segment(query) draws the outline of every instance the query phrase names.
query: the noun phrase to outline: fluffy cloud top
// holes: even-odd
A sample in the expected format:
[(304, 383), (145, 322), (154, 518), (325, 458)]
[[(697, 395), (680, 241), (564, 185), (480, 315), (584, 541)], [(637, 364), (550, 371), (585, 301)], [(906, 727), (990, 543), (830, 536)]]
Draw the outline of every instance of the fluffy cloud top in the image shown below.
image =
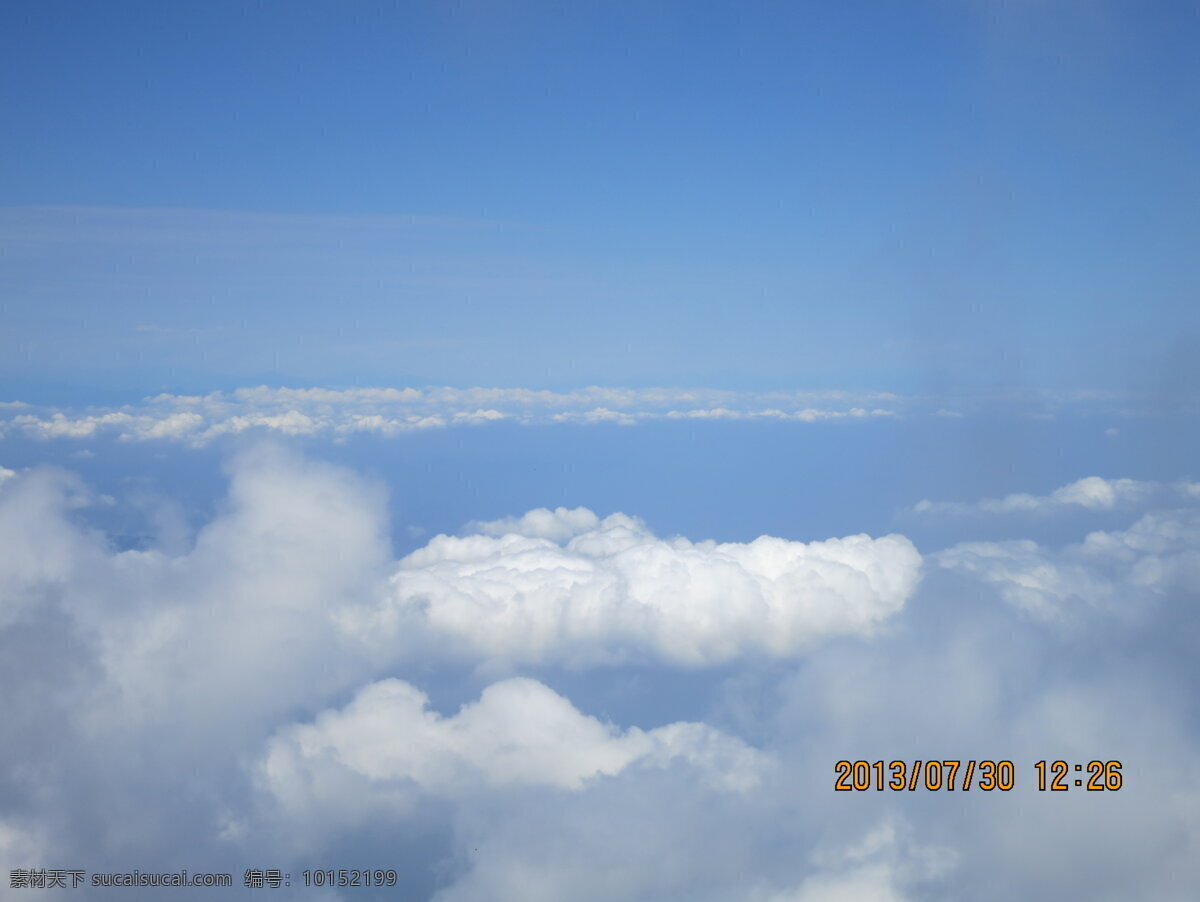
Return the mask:
[(377, 608), (347, 613), (345, 628), (379, 643), (417, 630), (438, 637), (456, 652), (495, 662), (613, 663), (633, 657), (660, 659), (684, 666), (711, 666), (749, 655), (791, 656), (827, 637), (851, 633), (869, 634), (902, 607), (919, 580), (921, 557), (908, 539), (895, 534), (876, 539), (864, 535), (807, 543), (765, 536), (748, 543), (693, 542), (685, 538), (658, 539), (638, 519), (617, 513), (601, 520), (588, 510), (532, 511), (521, 518), (477, 525), (480, 534), (437, 537), (399, 562), (387, 599)]
[(493, 521), (474, 521), (466, 525), (466, 531), (494, 537), (513, 535), (544, 539), (560, 543), (582, 533), (596, 528), (600, 522), (598, 517), (591, 511), (585, 508), (568, 509), (564, 507), (558, 507), (553, 511), (543, 508), (533, 510), (520, 517), (511, 517)]

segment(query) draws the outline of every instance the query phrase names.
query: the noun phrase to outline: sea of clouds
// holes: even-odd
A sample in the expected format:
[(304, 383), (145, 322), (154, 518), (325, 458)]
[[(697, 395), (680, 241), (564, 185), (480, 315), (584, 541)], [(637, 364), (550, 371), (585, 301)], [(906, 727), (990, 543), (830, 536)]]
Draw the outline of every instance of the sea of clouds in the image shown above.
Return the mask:
[[(50, 467), (0, 471), (0, 870), (35, 867), (214, 871), (280, 867), (294, 876), (291, 889), (261, 890), (277, 898), (373, 898), (370, 892), (297, 887), (303, 867), (397, 867), (401, 886), (381, 897), (448, 900), (750, 900), (754, 902), (859, 902), (979, 899), (1191, 900), (1200, 881), (1200, 609), (1200, 509), (1190, 485), (1087, 478), (1048, 495), (946, 508), (919, 503), (920, 516), (1005, 515), (1040, 505), (1128, 510), (1129, 524), (1048, 547), (1028, 540), (969, 541), (922, 553), (903, 535), (833, 537), (806, 543), (768, 535), (742, 544), (655, 534), (633, 514), (559, 508), (469, 524), (397, 560), (392, 551), (385, 489), (376, 482), (283, 445), (259, 441), (229, 457), (227, 494), (212, 518), (188, 538), (122, 551), (86, 517), (97, 496), (76, 474)], [(834, 762), (843, 759), (1013, 759), (1019, 784), (1013, 792), (833, 792)], [(1121, 792), (1036, 792), (1034, 761), (1121, 759), (1126, 783)], [(669, 697), (641, 706), (635, 696), (670, 682), (703, 699), (704, 716), (672, 716)], [(61, 898), (117, 897), (123, 890), (59, 890)]]

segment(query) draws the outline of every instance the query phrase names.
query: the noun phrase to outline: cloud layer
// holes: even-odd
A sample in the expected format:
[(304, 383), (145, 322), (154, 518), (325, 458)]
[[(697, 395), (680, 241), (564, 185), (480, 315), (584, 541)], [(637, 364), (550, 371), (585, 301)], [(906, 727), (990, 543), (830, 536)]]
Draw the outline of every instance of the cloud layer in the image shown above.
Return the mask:
[[(595, 385), (564, 391), (524, 388), (427, 386), (423, 387), (293, 388), (262, 385), (200, 395), (161, 394), (116, 407), (66, 408), (34, 405), (15, 399), (0, 400), (0, 436), (20, 436), (41, 440), (111, 438), (129, 442), (160, 441), (200, 447), (230, 436), (320, 437), (341, 442), (359, 436), (393, 437), (429, 430), (503, 422), (518, 425), (575, 424), (613, 424), (629, 426), (650, 422), (722, 421), (795, 423), (856, 422), (905, 417), (962, 419), (990, 412), (1036, 421), (1079, 414), (1111, 418), (1144, 417), (1151, 411), (1146, 397), (1130, 394), (1037, 391), (965, 396), (949, 402), (948, 398), (875, 391), (821, 390), (738, 391), (709, 388), (631, 388)], [(979, 510), (998, 512), (1029, 509), (1033, 495), (979, 501)], [(973, 505), (923, 501), (916, 507), (920, 511), (967, 511)], [(1063, 503), (1089, 503), (1088, 485), (1081, 485), (1078, 497), (1058, 499)], [(1112, 426), (1105, 433), (1111, 437), (1120, 433)]]
[[(85, 518), (96, 498), (76, 476), (49, 467), (23, 470), (0, 479), (0, 701), (8, 737), (0, 749), (0, 867), (179, 868), (240, 872), (248, 867), (397, 867), (402, 885), (378, 896), (295, 887), (278, 897), (468, 900), (892, 900), (1054, 898), (1190, 900), (1200, 873), (1200, 731), (1193, 700), (1200, 624), (1192, 599), (1200, 588), (1200, 523), (1189, 504), (1148, 511), (1126, 526), (1056, 544), (964, 542), (923, 559), (906, 538), (854, 536), (804, 544), (770, 536), (739, 545), (657, 537), (635, 517), (559, 507), (472, 525), (395, 561), (380, 486), (275, 445), (255, 445), (229, 461), (229, 493), (208, 523), (186, 540), (119, 552)], [(1013, 759), (1019, 787), (1011, 793), (833, 792), (833, 763), (840, 759)], [(1122, 759), (1127, 783), (1119, 793), (1037, 792), (1033, 761)], [(100, 898), (88, 889), (61, 898)]]
[(810, 422), (895, 416), (898, 397), (888, 393), (843, 392), (740, 392), (706, 389), (633, 389), (593, 387), (567, 392), (512, 388), (414, 388), (298, 389), (261, 386), (199, 396), (161, 394), (136, 405), (78, 411), (40, 408), (18, 402), (2, 405), (7, 416), (0, 424), (0, 436), (7, 432), (40, 439), (84, 439), (106, 435), (127, 441), (167, 440), (199, 446), (230, 435), (254, 432), (291, 436), (319, 436), (344, 439), (358, 435), (394, 436), (415, 431), (505, 421), (523, 424), (608, 422), (629, 425), (648, 420), (712, 419)]

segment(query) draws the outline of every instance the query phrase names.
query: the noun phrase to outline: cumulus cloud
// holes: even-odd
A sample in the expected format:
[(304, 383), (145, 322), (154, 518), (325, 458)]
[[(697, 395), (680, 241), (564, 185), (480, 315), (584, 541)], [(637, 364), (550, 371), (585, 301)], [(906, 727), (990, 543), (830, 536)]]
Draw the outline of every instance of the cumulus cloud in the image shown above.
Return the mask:
[(536, 680), (517, 678), (494, 683), (451, 718), (429, 710), (427, 696), (410, 684), (394, 678), (364, 686), (344, 709), (321, 712), (313, 723), (289, 726), (272, 739), (260, 768), (260, 783), (291, 816), (307, 820), (328, 818), (330, 812), (351, 810), (363, 815), (383, 805), (393, 810), (411, 809), (413, 792), (459, 799), (470, 798), (487, 789), (538, 786), (576, 792), (590, 781), (618, 774), (630, 766), (665, 768), (679, 762), (693, 767), (707, 784), (732, 792), (754, 787), (766, 763), (762, 754), (704, 724), (680, 722), (646, 731), (633, 727), (623, 731), (581, 713), (567, 700)]
[(161, 547), (113, 553), (102, 536), (83, 527), (71, 513), (94, 499), (76, 476), (47, 467), (8, 477), (0, 485), (0, 535), (7, 552), (0, 573), (0, 619), (9, 622), (47, 598), (86, 627), (127, 710), (156, 715), (179, 704), (212, 705), (236, 691), (247, 706), (265, 686), (292, 672), (289, 700), (312, 689), (311, 658), (330, 660), (351, 651), (377, 662), (400, 660), (422, 649), (478, 662), (555, 660), (588, 663), (636, 654), (673, 664), (709, 665), (754, 652), (786, 657), (827, 636), (870, 631), (899, 610), (917, 583), (921, 557), (903, 536), (855, 536), (807, 544), (764, 536), (746, 545), (657, 538), (637, 519), (618, 513), (602, 519), (586, 509), (533, 510), (521, 517), (475, 525), (475, 534), (437, 537), (399, 562), (390, 557), (385, 507), (378, 489), (335, 467), (308, 461), (273, 444), (253, 446), (233, 459), (224, 511), (177, 553)]
[(471, 521), (465, 528), (465, 532), (496, 537), (511, 535), (545, 539), (560, 543), (577, 535), (595, 529), (601, 521), (592, 511), (582, 507), (573, 509), (558, 507), (553, 511), (543, 508), (533, 510), (520, 517), (511, 517), (493, 521)]
[[(118, 407), (56, 408), (15, 401), (0, 403), (0, 435), (13, 434), (43, 440), (67, 439), (79, 441), (108, 437), (130, 442), (161, 441), (197, 446), (248, 433), (293, 437), (321, 437), (343, 442), (358, 436), (396, 437), (426, 430), (503, 423), (522, 425), (569, 424), (613, 424), (630, 426), (650, 422), (735, 422), (779, 423), (864, 422), (903, 417), (961, 418), (999, 409), (1024, 418), (1052, 419), (1064, 412), (1100, 412), (1113, 417), (1142, 417), (1145, 399), (1096, 393), (1013, 392), (965, 399), (950, 409), (935, 398), (878, 391), (737, 391), (709, 388), (636, 388), (592, 386), (566, 391), (521, 388), (428, 386), (422, 387), (292, 388), (261, 385), (199, 395), (161, 394)], [(922, 503), (953, 510), (954, 505)]]
[(687, 666), (712, 666), (752, 654), (782, 658), (799, 653), (818, 640), (844, 634), (869, 634), (900, 609), (918, 584), (921, 557), (907, 539), (896, 534), (874, 539), (865, 535), (807, 543), (765, 536), (748, 543), (693, 542), (685, 538), (660, 539), (639, 520), (618, 513), (601, 520), (588, 510), (534, 511), (517, 520), (480, 524), (482, 534), (437, 537), (399, 562), (386, 599), (376, 608), (347, 612), (344, 628), (368, 641), (388, 643), (416, 631), (439, 638), (449, 651), (492, 662), (591, 664), (649, 657)]

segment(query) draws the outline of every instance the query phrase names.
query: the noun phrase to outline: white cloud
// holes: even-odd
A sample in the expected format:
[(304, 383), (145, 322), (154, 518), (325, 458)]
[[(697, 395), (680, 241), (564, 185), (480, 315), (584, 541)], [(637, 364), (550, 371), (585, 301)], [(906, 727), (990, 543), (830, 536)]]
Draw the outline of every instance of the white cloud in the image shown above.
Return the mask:
[(1007, 514), (1024, 513), (1042, 515), (1078, 508), (1094, 511), (1101, 511), (1146, 504), (1151, 501), (1196, 497), (1196, 484), (1184, 482), (1169, 485), (1125, 478), (1109, 479), (1093, 476), (1081, 479), (1056, 489), (1047, 495), (1034, 495), (1026, 493), (1014, 493), (1001, 498), (990, 498), (971, 503), (922, 500), (911, 509), (912, 513), (936, 515)]
[(954, 856), (946, 850), (917, 848), (909, 841), (902, 849), (895, 820), (889, 819), (878, 824), (859, 840), (833, 852), (825, 852), (815, 855), (816, 872), (809, 877), (796, 890), (774, 893), (767, 902), (906, 902), (914, 898), (903, 887), (915, 879), (939, 876), (952, 868)]
[(502, 665), (551, 661), (581, 665), (641, 658), (658, 659), (685, 666), (712, 666), (747, 656), (789, 657), (827, 637), (870, 633), (899, 611), (918, 583), (921, 557), (909, 541), (898, 534), (875, 539), (862, 535), (805, 544), (766, 536), (749, 543), (693, 542), (685, 538), (659, 539), (637, 519), (617, 513), (601, 520), (585, 509), (534, 510), (518, 520), (479, 524), (482, 534), (437, 537), (398, 563), (387, 599), (378, 607), (348, 611), (342, 624), (365, 641), (385, 645), (415, 633), (438, 638), (448, 652)]
[(658, 539), (635, 519), (618, 513), (601, 520), (586, 508), (531, 511), (520, 518), (477, 524), (478, 533), (461, 537), (440, 536), (399, 562), (390, 557), (382, 493), (342, 470), (305, 460), (275, 445), (257, 445), (233, 458), (229, 497), (220, 515), (197, 532), (194, 542), (113, 553), (102, 536), (79, 526), (71, 511), (96, 499), (70, 473), (44, 468), (4, 478), (0, 494), (0, 626), (51, 601), (78, 622), (94, 644), (110, 690), (121, 696), (124, 715), (141, 719), (216, 711), (232, 693), (239, 696), (242, 717), (257, 718), (383, 663), (442, 656), (479, 663), (557, 661), (583, 666), (630, 657), (687, 666), (709, 666), (749, 655), (791, 656), (832, 635), (870, 632), (898, 611), (916, 586), (921, 558), (906, 538), (855, 536), (808, 544), (765, 536), (747, 545)]
[[(334, 467), (303, 460), (275, 446), (261, 445), (243, 452), (232, 464), (230, 491), (223, 513), (198, 532), (193, 543), (179, 554), (160, 549), (112, 552), (103, 536), (81, 526), (72, 513), (96, 499), (73, 474), (42, 467), (6, 479), (0, 487), (0, 628), (47, 609), (60, 611), (87, 640), (105, 677), (94, 690), (120, 700), (120, 718), (132, 721), (160, 720), (203, 729), (215, 718), (244, 725), (363, 672), (362, 665), (348, 666), (347, 648), (331, 619), (335, 610), (382, 593), (390, 561), (382, 499), (377, 489)], [(225, 707), (231, 695), (240, 701), (230, 710)], [(99, 705), (96, 719), (112, 715)]]
[(65, 438), (89, 438), (103, 431), (111, 431), (124, 435), (126, 427), (134, 426), (137, 422), (134, 416), (123, 411), (109, 412), (97, 415), (86, 415), (70, 417), (60, 411), (54, 411), (47, 417), (42, 417), (32, 414), (21, 414), (12, 418), (10, 422), (26, 435), (42, 439)]
[(478, 699), (449, 718), (429, 710), (427, 696), (408, 683), (392, 678), (363, 687), (344, 709), (321, 712), (313, 723), (288, 726), (272, 739), (260, 767), (260, 783), (292, 816), (320, 820), (330, 811), (367, 813), (383, 799), (390, 808), (411, 809), (413, 791), (446, 798), (469, 798), (485, 789), (540, 786), (576, 792), (592, 781), (617, 774), (632, 766), (664, 768), (682, 764), (692, 767), (706, 784), (727, 791), (746, 790), (757, 785), (767, 760), (758, 751), (701, 723), (677, 723), (646, 731), (634, 727), (623, 731), (578, 712), (568, 701), (534, 679), (517, 678), (491, 684)]
[(1007, 601), (1037, 617), (1052, 620), (1074, 619), (1088, 612), (1143, 616), (1142, 608), (1171, 591), (1200, 585), (1200, 510), (1155, 511), (1140, 518), (1128, 530), (1092, 532), (1081, 542), (1050, 550), (1030, 540), (961, 543), (931, 557), (941, 567), (970, 575), (996, 588)]
[[(1200, 513), (1190, 508), (1148, 512), (1124, 529), (1092, 533), (1074, 544), (964, 543), (938, 555), (918, 586), (919, 555), (903, 537), (853, 537), (806, 544), (777, 538), (726, 544), (656, 537), (636, 518), (562, 507), (478, 524), (394, 561), (380, 487), (277, 447), (254, 446), (230, 462), (230, 493), (210, 521), (177, 547), (118, 552), (80, 520), (95, 497), (71, 474), (40, 467), (0, 475), (0, 695), (6, 733), (0, 748), (0, 860), (7, 867), (118, 864), (240, 871), (250, 860), (299, 868), (320, 861), (399, 868), (404, 898), (500, 902), (687, 899), (694, 902), (1041, 898), (1192, 900), (1200, 873), (1200, 756), (1194, 712)], [(841, 758), (1013, 758), (1019, 787), (1011, 793), (833, 793), (833, 763)], [(1128, 786), (1119, 793), (1038, 793), (1032, 762), (1057, 757), (1125, 760)], [(477, 672), (492, 661), (518, 672), (501, 680)], [(572, 670), (628, 658), (638, 669)], [(1085, 632), (1047, 628), (1046, 619), (1082, 622)], [(724, 665), (701, 673), (674, 665)]]
[(550, 423), (614, 423), (628, 425), (651, 420), (680, 418), (814, 422), (821, 420), (878, 418), (896, 415), (896, 409), (863, 404), (899, 403), (903, 400), (887, 393), (811, 392), (738, 392), (704, 389), (627, 389), (596, 386), (565, 392), (511, 388), (409, 388), (299, 389), (258, 386), (200, 396), (161, 394), (115, 410), (93, 409), (78, 412), (13, 404), (10, 418), (0, 421), (0, 429), (42, 439), (85, 439), (109, 435), (125, 441), (168, 440), (197, 446), (252, 430), (290, 436), (323, 436), (342, 438), (362, 434), (394, 436), (413, 431), (506, 421), (527, 425)]
[(797, 410), (783, 410), (775, 408), (748, 410), (733, 410), (726, 408), (701, 408), (682, 411), (678, 410), (667, 411), (663, 416), (669, 419), (746, 420), (771, 420), (809, 422), (833, 419), (896, 416), (896, 411), (881, 408), (867, 409), (860, 407), (852, 407), (845, 410), (838, 410), (805, 408)]
[(892, 873), (887, 866), (875, 864), (855, 868), (846, 873), (833, 875), (821, 874), (809, 878), (798, 890), (772, 896), (770, 902), (905, 902), (909, 897), (897, 891)]
[(591, 511), (581, 507), (573, 509), (558, 507), (552, 512), (544, 508), (535, 509), (520, 517), (511, 517), (493, 521), (473, 521), (465, 527), (465, 532), (497, 537), (508, 535), (517, 535), (532, 538), (540, 538), (560, 543), (579, 534), (597, 528), (600, 519)]
[[(198, 395), (159, 394), (118, 408), (59, 409), (12, 402), (0, 405), (0, 435), (14, 433), (45, 440), (114, 437), (123, 441), (169, 441), (198, 446), (251, 431), (288, 436), (318, 436), (342, 440), (361, 435), (392, 437), (423, 430), (504, 422), (522, 425), (565, 424), (634, 424), (661, 421), (716, 421), (802, 423), (865, 421), (899, 417), (962, 418), (988, 408), (1014, 409), (1022, 416), (1052, 420), (1063, 406), (1093, 408), (1099, 406), (1110, 416), (1145, 416), (1137, 406), (1110, 410), (1112, 398), (1094, 393), (1059, 395), (1050, 392), (981, 396), (950, 409), (931, 397), (897, 395), (889, 392), (811, 391), (736, 391), (706, 388), (631, 388), (592, 386), (566, 391), (520, 388), (427, 386), (334, 389), (270, 387), (264, 385)], [(945, 510), (966, 509), (970, 506), (922, 502)]]
[(68, 525), (68, 512), (89, 502), (91, 495), (75, 475), (52, 468), (41, 467), (19, 474), (0, 467), (0, 593), (0, 628), (63, 590), (83, 565), (95, 556), (95, 540), (82, 531)]
[(816, 869), (796, 890), (773, 893), (766, 902), (907, 902), (917, 897), (907, 891), (905, 886), (916, 881), (940, 877), (953, 870), (955, 857), (949, 849), (922, 847), (911, 841), (911, 828), (889, 817), (877, 824), (858, 840), (832, 850), (820, 850), (813, 856)]

